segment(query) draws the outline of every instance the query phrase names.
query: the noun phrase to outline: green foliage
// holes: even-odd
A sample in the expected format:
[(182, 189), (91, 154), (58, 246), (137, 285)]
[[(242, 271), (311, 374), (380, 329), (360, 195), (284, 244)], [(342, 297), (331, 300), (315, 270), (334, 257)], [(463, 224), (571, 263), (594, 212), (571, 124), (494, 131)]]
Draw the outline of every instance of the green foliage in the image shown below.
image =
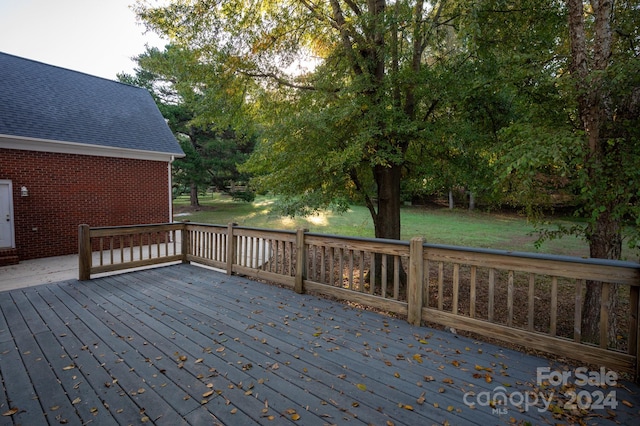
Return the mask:
[[(566, 3), (553, 0), (416, 1), (384, 2), (345, 1), (315, 2), (281, 0), (175, 1), (156, 7), (140, 1), (136, 11), (147, 27), (168, 37), (174, 44), (169, 54), (176, 89), (194, 116), (189, 125), (205, 130), (237, 129), (239, 135), (260, 135), (250, 159), (239, 170), (255, 175), (252, 184), (258, 191), (280, 194), (280, 210), (288, 215), (313, 213), (332, 205), (341, 211), (350, 202), (362, 202), (368, 208), (376, 228), (399, 218), (382, 207), (397, 201), (463, 187), (490, 201), (523, 207), (533, 219), (554, 206), (573, 207), (576, 215), (586, 220), (578, 226), (543, 231), (543, 238), (578, 233), (589, 239), (596, 221), (605, 216), (624, 223), (639, 223), (638, 192), (640, 82), (638, 13), (637, 2), (615, 2), (613, 48), (608, 67), (590, 74), (585, 84), (578, 86), (573, 69)], [(603, 150), (591, 153), (579, 103), (593, 86), (606, 96), (610, 116), (603, 130)], [(315, 57), (314, 68), (298, 72), (295, 67), (301, 58)], [(586, 13), (587, 42), (592, 48), (594, 15)], [(381, 179), (388, 170), (398, 171), (399, 181)], [(632, 230), (631, 243), (637, 244), (637, 225)], [(379, 218), (381, 210), (390, 217)]]
[[(627, 2), (617, 3), (612, 25), (616, 27), (612, 57), (607, 68), (587, 74), (587, 81), (578, 86), (576, 74), (571, 72), (570, 42), (567, 24), (567, 9), (561, 1), (531, 1), (505, 2), (498, 0), (479, 3), (473, 12), (485, 25), (469, 25), (469, 40), (477, 47), (480, 61), (489, 69), (495, 69), (497, 77), (492, 83), (492, 89), (512, 98), (510, 120), (497, 131), (498, 143), (496, 151), (497, 189), (502, 192), (504, 201), (525, 207), (531, 218), (541, 218), (541, 211), (558, 206), (573, 206), (575, 216), (585, 219), (581, 224), (552, 230), (542, 227), (541, 237), (545, 239), (574, 234), (591, 241), (597, 232), (596, 223), (605, 216), (616, 224), (627, 236), (632, 247), (638, 243), (638, 227), (625, 225), (635, 222), (640, 213), (637, 192), (639, 153), (637, 117), (640, 107), (637, 94), (640, 87), (638, 72), (638, 30), (631, 30), (628, 24), (638, 13), (637, 7), (630, 7)], [(601, 98), (606, 100), (613, 113), (601, 129), (603, 146), (595, 151), (582, 120), (579, 104), (586, 91), (598, 88)], [(586, 15), (587, 45), (593, 49), (593, 15)]]
[[(218, 78), (215, 64), (209, 66), (200, 62), (198, 50), (169, 45), (163, 50), (149, 48), (137, 57), (138, 66), (135, 76), (120, 75), (121, 81), (147, 88), (154, 97), (163, 115), (179, 141), (186, 157), (177, 159), (174, 164), (174, 185), (187, 191), (192, 186), (203, 189), (213, 186), (224, 190), (232, 181), (248, 181), (249, 175), (238, 171), (237, 165), (245, 161), (253, 150), (256, 138), (250, 134), (236, 132), (232, 126), (241, 124), (243, 99), (232, 90), (237, 81), (231, 78)], [(250, 201), (254, 195), (250, 190), (236, 196)], [(243, 131), (248, 132), (247, 126), (243, 126)]]
[(252, 202), (255, 200), (256, 196), (255, 192), (250, 190), (245, 190), (241, 191), (235, 191), (231, 193), (232, 197), (233, 200), (238, 201), (248, 202)]

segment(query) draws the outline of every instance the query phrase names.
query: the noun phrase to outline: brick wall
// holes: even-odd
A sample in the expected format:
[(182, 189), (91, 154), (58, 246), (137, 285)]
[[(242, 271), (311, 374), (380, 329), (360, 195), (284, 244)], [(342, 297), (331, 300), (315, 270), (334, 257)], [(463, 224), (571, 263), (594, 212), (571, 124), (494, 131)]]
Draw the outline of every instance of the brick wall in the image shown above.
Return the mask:
[[(78, 247), (78, 225), (85, 223), (91, 226), (111, 226), (156, 223), (166, 223), (169, 219), (168, 171), (166, 162), (16, 150), (0, 149), (0, 179), (10, 179), (13, 184), (13, 193), (16, 247), (21, 260), (77, 253)], [(27, 186), (29, 197), (21, 197), (21, 186)]]

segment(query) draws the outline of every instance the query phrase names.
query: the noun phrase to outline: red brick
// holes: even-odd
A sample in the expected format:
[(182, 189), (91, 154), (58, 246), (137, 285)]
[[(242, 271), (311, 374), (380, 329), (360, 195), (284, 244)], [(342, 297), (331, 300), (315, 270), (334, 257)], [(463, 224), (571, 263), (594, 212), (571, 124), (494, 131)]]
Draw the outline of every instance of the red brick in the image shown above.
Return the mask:
[[(164, 223), (170, 220), (167, 162), (153, 161), (4, 149), (0, 149), (0, 179), (12, 180), (14, 209), (16, 246), (20, 260), (76, 253), (78, 225), (87, 223), (91, 226), (113, 226), (152, 223)], [(21, 186), (27, 186), (29, 197), (21, 197)]]

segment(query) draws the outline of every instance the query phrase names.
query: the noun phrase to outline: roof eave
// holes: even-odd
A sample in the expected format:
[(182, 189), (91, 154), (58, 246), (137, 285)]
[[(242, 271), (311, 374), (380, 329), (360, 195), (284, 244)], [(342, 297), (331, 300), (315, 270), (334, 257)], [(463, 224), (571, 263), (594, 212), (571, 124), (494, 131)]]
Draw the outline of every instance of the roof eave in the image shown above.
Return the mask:
[(185, 157), (184, 153), (139, 150), (73, 142), (49, 140), (10, 135), (0, 134), (0, 148), (33, 151), (58, 153), (107, 157), (135, 159), (166, 162), (171, 161), (175, 158)]

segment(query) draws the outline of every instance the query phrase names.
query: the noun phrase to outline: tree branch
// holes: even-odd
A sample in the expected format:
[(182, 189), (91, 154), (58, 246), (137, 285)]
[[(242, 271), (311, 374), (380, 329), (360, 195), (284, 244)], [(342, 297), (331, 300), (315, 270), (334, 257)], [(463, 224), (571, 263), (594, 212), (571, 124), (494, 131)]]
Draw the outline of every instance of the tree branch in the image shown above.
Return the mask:
[(362, 13), (361, 10), (357, 4), (351, 0), (345, 0), (345, 2), (357, 16), (361, 16)]
[(352, 168), (349, 172), (349, 175), (355, 186), (357, 191), (363, 195), (366, 207), (367, 207), (375, 223), (377, 220), (378, 214), (375, 209), (375, 207), (371, 198), (368, 194), (364, 189), (358, 177), (356, 170)]
[(355, 75), (363, 75), (363, 70), (359, 63), (358, 63), (356, 55), (353, 49), (353, 44), (351, 38), (352, 34), (346, 29), (347, 25), (341, 7), (337, 0), (330, 0), (333, 13), (333, 19), (338, 26), (337, 29), (339, 30), (343, 46), (347, 55), (350, 58)]
[(297, 84), (283, 78), (272, 72), (252, 72), (239, 70), (240, 73), (249, 77), (256, 78), (268, 78), (273, 80), (280, 85), (301, 90), (317, 90), (317, 87), (311, 85)]

